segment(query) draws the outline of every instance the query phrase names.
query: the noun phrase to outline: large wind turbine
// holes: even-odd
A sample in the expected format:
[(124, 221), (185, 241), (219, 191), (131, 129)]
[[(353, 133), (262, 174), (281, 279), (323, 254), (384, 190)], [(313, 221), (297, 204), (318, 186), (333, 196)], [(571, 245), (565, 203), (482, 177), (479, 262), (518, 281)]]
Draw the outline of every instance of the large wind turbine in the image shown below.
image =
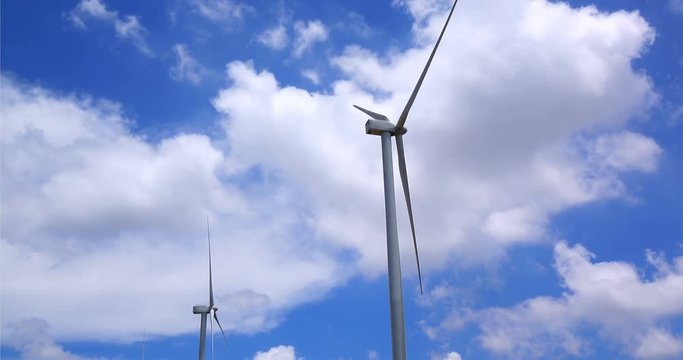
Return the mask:
[[(216, 321), (227, 344), (227, 338), (219, 321), (217, 315), (217, 308), (214, 303), (212, 280), (211, 249), (211, 245), (209, 223), (207, 218), (208, 255), (209, 275), (209, 306), (201, 305), (197, 305), (193, 306), (193, 313), (201, 315), (200, 335), (199, 344), (199, 360), (205, 360), (205, 347), (206, 333), (207, 315), (213, 313), (213, 318), (210, 322)], [(213, 324), (212, 326), (212, 342), (213, 340)]]
[(423, 290), (419, 258), (405, 160), (403, 137), (407, 130), (404, 126), (411, 108), (413, 104), (454, 11), (457, 1), (455, 0), (439, 36), (426, 64), (410, 97), (402, 112), (396, 125), (392, 124), (386, 116), (355, 105), (353, 106), (372, 117), (365, 123), (366, 134), (381, 136), (384, 186), (388, 263), (391, 322), (392, 352), (394, 360), (406, 360), (406, 346), (405, 329), (399, 247), (398, 243), (393, 170), (391, 143), (391, 136), (396, 137), (399, 171), (406, 201), (415, 252), (421, 294)]

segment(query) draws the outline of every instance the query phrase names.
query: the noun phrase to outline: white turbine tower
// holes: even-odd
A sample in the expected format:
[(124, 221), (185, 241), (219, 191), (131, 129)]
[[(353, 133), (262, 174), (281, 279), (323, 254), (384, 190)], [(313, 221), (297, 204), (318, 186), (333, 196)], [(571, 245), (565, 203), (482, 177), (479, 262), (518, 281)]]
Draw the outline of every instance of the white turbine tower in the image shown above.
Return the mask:
[(217, 308), (214, 303), (212, 280), (211, 248), (210, 232), (208, 218), (207, 219), (208, 256), (209, 274), (209, 306), (201, 305), (195, 305), (193, 308), (193, 313), (201, 315), (200, 335), (199, 344), (199, 360), (205, 360), (205, 349), (206, 331), (207, 315), (212, 313), (213, 317), (211, 320), (212, 352), (213, 354), (213, 320), (216, 321), (227, 344), (227, 338), (219, 321), (217, 315)]
[(406, 360), (406, 345), (402, 287), (400, 263), (400, 255), (398, 242), (391, 144), (391, 136), (396, 137), (399, 171), (406, 201), (415, 251), (420, 288), (421, 294), (423, 290), (419, 258), (405, 160), (403, 137), (407, 130), (404, 126), (409, 113), (454, 11), (457, 1), (455, 0), (439, 36), (426, 64), (410, 97), (402, 112), (396, 125), (392, 124), (387, 117), (356, 105), (353, 106), (372, 117), (366, 123), (365, 127), (368, 134), (381, 136), (383, 167), (387, 244), (391, 322), (392, 352), (394, 360)]

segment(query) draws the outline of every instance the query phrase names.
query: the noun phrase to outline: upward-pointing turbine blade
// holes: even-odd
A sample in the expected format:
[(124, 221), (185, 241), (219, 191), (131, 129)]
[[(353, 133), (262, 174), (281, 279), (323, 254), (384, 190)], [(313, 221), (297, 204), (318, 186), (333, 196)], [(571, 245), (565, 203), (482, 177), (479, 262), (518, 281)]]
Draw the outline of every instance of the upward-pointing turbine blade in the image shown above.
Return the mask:
[(381, 120), (388, 121), (388, 118), (384, 115), (368, 110), (356, 105), (352, 105), (356, 108), (370, 116), (372, 118), (376, 120)]
[(455, 0), (445, 23), (440, 34), (436, 43), (424, 68), (418, 81), (404, 109), (400, 116), (395, 129), (399, 130), (403, 128), (406, 121), (408, 115), (417, 95), (428, 70), (435, 54), (444, 34), (453, 13), (455, 7), (457, 3), (457, 0)]
[(395, 136), (398, 155), (398, 159), (399, 171), (406, 201), (408, 212), (412, 235), (414, 245), (420, 289), (421, 294), (423, 294), (423, 288), (420, 263), (417, 244), (412, 208), (407, 173), (403, 141), (402, 134), (398, 133)]
[(213, 316), (213, 317), (218, 325), (221, 332), (226, 343), (226, 345), (229, 345), (227, 338), (221, 325), (218, 319), (217, 314), (217, 309), (214, 309)]
[(211, 253), (211, 249), (210, 232), (208, 216), (207, 217), (207, 231), (208, 247), (209, 269), (209, 309), (212, 309), (214, 306), (213, 287), (212, 286), (212, 272)]

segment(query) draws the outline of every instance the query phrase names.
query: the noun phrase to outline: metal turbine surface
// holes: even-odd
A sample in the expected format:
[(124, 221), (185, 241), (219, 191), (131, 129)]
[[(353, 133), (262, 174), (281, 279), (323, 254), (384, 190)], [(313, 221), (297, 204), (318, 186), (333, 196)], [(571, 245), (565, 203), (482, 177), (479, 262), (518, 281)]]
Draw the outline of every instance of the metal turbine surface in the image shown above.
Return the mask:
[(409, 186), (407, 174), (403, 136), (406, 132), (405, 123), (444, 34), (458, 1), (455, 0), (433, 49), (413, 91), (400, 116), (396, 125), (392, 124), (386, 116), (355, 105), (353, 106), (371, 117), (366, 124), (366, 133), (381, 136), (382, 145), (386, 224), (389, 285), (391, 317), (392, 350), (393, 360), (406, 360), (405, 325), (403, 311), (403, 300), (400, 264), (400, 255), (398, 247), (394, 188), (393, 181), (393, 165), (391, 157), (391, 135), (396, 138), (399, 172), (404, 193), (407, 207), (414, 247), (421, 293), (423, 293), (422, 279)]
[(215, 320), (219, 327), (226, 344), (228, 344), (227, 338), (219, 321), (217, 315), (218, 308), (215, 306), (214, 302), (212, 278), (212, 268), (211, 245), (210, 231), (208, 217), (207, 218), (207, 228), (208, 250), (209, 280), (209, 306), (203, 306), (197, 305), (193, 307), (193, 313), (201, 315), (199, 347), (199, 360), (204, 360), (205, 356), (206, 326), (207, 315), (212, 313), (211, 326), (212, 350), (212, 357), (214, 348), (213, 339), (213, 320)]

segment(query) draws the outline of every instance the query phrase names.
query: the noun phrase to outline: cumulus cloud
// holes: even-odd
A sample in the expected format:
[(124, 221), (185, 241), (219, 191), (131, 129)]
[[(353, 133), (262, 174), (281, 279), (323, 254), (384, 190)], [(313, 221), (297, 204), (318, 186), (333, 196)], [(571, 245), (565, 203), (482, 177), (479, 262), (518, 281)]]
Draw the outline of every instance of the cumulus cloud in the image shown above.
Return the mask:
[(15, 348), (19, 353), (20, 359), (31, 360), (97, 360), (93, 358), (79, 356), (70, 352), (66, 351), (54, 340), (49, 331), (49, 325), (43, 320), (35, 318), (26, 318), (14, 323), (10, 324), (3, 336), (3, 344)]
[(325, 25), (319, 20), (312, 20), (307, 22), (297, 21), (294, 25), (294, 29), (295, 35), (293, 53), (293, 57), (300, 57), (315, 44), (327, 40), (328, 36), (328, 31)]
[(206, 69), (193, 57), (185, 44), (175, 44), (173, 50), (176, 57), (176, 63), (170, 70), (170, 74), (171, 78), (177, 81), (187, 81), (195, 85), (200, 82), (206, 73)]
[[(356, 103), (397, 118), (426, 59), (443, 20), (440, 12), (419, 13), (415, 9), (415, 43), (403, 51), (380, 54), (352, 45), (331, 62), (340, 69), (340, 78), (323, 92), (312, 92), (278, 83), (277, 76), (246, 61), (227, 64), (228, 85), (213, 99), (228, 140), (224, 148), (202, 134), (177, 134), (153, 144), (131, 133), (126, 119), (115, 104), (72, 96), (65, 96), (3, 78), (2, 105), (2, 208), (14, 210), (0, 213), (2, 241), (3, 326), (26, 316), (25, 303), (41, 304), (30, 310), (50, 323), (57, 339), (137, 339), (144, 323), (151, 334), (168, 335), (194, 331), (198, 320), (189, 310), (193, 303), (206, 303), (206, 283), (195, 281), (206, 276), (204, 215), (210, 215), (215, 240), (214, 283), (224, 325), (232, 332), (254, 332), (274, 327), (287, 310), (321, 296), (359, 271), (373, 277), (386, 270), (380, 140), (363, 133), (364, 116), (350, 106)], [(646, 113), (657, 97), (647, 76), (630, 65), (653, 40), (653, 31), (639, 14), (632, 12), (603, 13), (592, 7), (575, 9), (559, 2), (510, 0), (503, 3), (489, 0), (462, 3), (407, 122), (406, 151), (417, 229), (426, 272), (452, 264), (480, 264), (498, 256), (511, 245), (543, 240), (549, 219), (558, 212), (587, 202), (621, 196), (627, 192), (620, 180), (623, 171), (654, 171), (659, 153), (653, 141), (628, 129), (629, 121)], [(328, 35), (322, 23), (299, 23), (294, 52), (302, 53)], [(405, 213), (399, 210), (400, 231), (406, 274), (413, 263)], [(71, 316), (75, 307), (99, 326), (90, 330)], [(616, 154), (624, 143), (640, 147), (634, 154)], [(670, 338), (653, 333), (652, 339), (666, 344)], [(133, 308), (140, 317), (125, 317)], [(109, 13), (95, 6), (92, 14)]]
[(296, 356), (294, 347), (281, 345), (272, 348), (265, 352), (259, 352), (254, 356), (253, 360), (303, 360), (303, 358)]
[[(554, 214), (573, 206), (624, 195), (628, 191), (619, 179), (622, 171), (653, 171), (661, 151), (652, 138), (624, 130), (632, 119), (643, 116), (658, 99), (647, 76), (630, 65), (652, 41), (654, 32), (637, 12), (602, 13), (593, 7), (574, 9), (563, 3), (517, 1), (505, 2), (506, 9), (491, 17), (488, 2), (466, 3), (458, 9), (458, 20), (451, 26), (407, 122), (406, 149), (418, 234), (424, 240), (420, 247), (427, 268), (438, 268), (457, 257), (460, 263), (478, 263), (497, 256), (509, 245), (539, 241), (546, 237), (546, 225)], [(430, 16), (416, 31), (416, 46), (384, 55), (353, 45), (331, 61), (345, 74), (327, 93), (310, 92), (280, 84), (274, 74), (239, 61), (228, 65), (229, 84), (213, 102), (217, 109), (227, 115), (223, 125), (233, 147), (232, 158), (243, 167), (258, 166), (278, 176), (288, 185), (306, 191), (311, 202), (310, 224), (320, 239), (358, 252), (360, 265), (367, 275), (384, 271), (385, 253), (383, 235), (381, 172), (378, 140), (363, 134), (364, 116), (350, 106), (358, 104), (396, 118), (411, 91), (443, 21), (442, 16)], [(402, 234), (408, 234), (405, 219), (399, 218)], [(409, 256), (409, 243), (403, 243), (404, 255)], [(619, 152), (636, 144), (631, 153)], [(404, 264), (414, 263), (406, 257)]]
[(257, 37), (257, 41), (269, 48), (276, 50), (282, 50), (287, 46), (289, 41), (289, 37), (287, 32), (287, 28), (282, 23), (270, 29), (266, 30)]
[[(205, 215), (210, 217), (214, 237), (214, 280), (215, 294), (225, 327), (232, 332), (250, 333), (273, 328), (287, 309), (321, 296), (353, 272), (341, 271), (341, 266), (322, 245), (313, 243), (299, 214), (297, 194), (268, 179), (252, 179), (249, 172), (234, 172), (222, 151), (204, 135), (180, 134), (151, 144), (129, 132), (127, 120), (116, 105), (76, 96), (65, 96), (3, 77), (1, 117), (2, 173), (2, 209), (12, 208), (1, 213), (2, 329), (30, 315), (48, 321), (58, 340), (137, 340), (142, 327), (151, 335), (181, 334), (196, 329), (197, 318), (189, 310), (193, 304), (206, 304), (208, 295), (206, 277)], [(76, 312), (90, 320), (91, 328), (72, 315)]]
[(604, 341), (618, 344), (626, 353), (637, 358), (648, 359), (673, 358), (680, 356), (683, 351), (683, 339), (666, 328), (666, 320), (683, 315), (683, 257), (677, 257), (670, 262), (648, 251), (648, 257), (660, 270), (652, 278), (644, 278), (639, 270), (629, 263), (613, 261), (594, 262), (595, 256), (580, 245), (570, 246), (562, 242), (555, 245), (555, 268), (560, 276), (565, 292), (561, 297), (535, 297), (509, 308), (492, 308), (466, 313), (459, 313), (447, 318), (439, 325), (442, 330), (461, 327), (463, 322), (475, 322), (480, 326), (482, 333), (480, 338), (482, 346), (497, 355), (513, 358), (546, 358), (552, 354), (586, 355), (590, 352), (592, 340), (580, 334), (587, 328), (595, 330)]
[(101, 21), (113, 25), (115, 31), (118, 37), (131, 41), (136, 48), (145, 55), (151, 56), (153, 53), (146, 42), (145, 37), (147, 31), (140, 22), (137, 16), (131, 15), (120, 16), (117, 11), (108, 10), (106, 6), (102, 0), (83, 0), (69, 13), (68, 18), (74, 25), (82, 29), (86, 29), (86, 22), (93, 20)]

